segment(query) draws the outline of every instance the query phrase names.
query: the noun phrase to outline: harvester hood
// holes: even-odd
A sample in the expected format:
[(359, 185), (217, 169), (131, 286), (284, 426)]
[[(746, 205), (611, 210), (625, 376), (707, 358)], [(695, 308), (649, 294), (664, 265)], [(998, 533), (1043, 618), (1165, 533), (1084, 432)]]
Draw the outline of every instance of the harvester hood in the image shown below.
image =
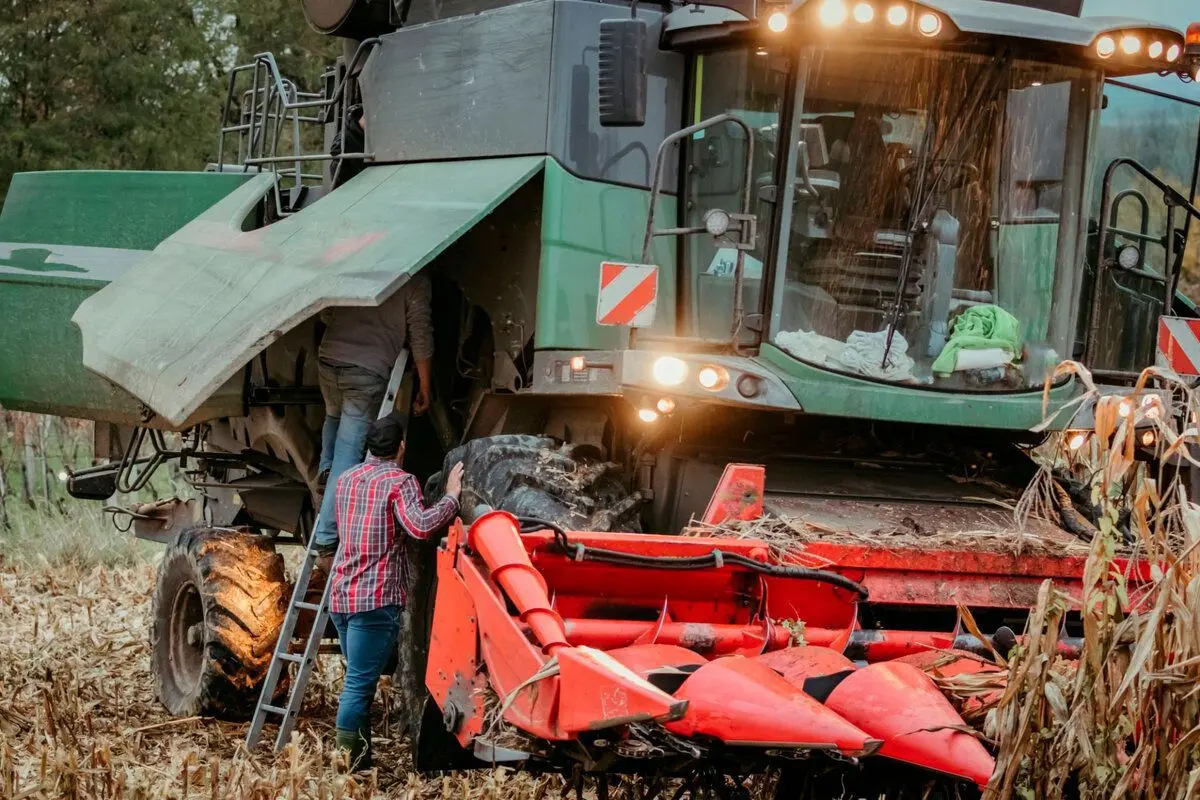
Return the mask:
[(264, 348), (298, 324), (331, 306), (376, 306), (543, 168), (543, 156), (371, 167), (312, 206), (267, 227), (244, 231), (246, 221), (272, 185), (273, 177), (265, 174), (249, 181), (162, 242), (153, 252), (80, 306), (72, 319), (82, 331), (84, 365), (130, 392), (171, 423), (178, 425)]

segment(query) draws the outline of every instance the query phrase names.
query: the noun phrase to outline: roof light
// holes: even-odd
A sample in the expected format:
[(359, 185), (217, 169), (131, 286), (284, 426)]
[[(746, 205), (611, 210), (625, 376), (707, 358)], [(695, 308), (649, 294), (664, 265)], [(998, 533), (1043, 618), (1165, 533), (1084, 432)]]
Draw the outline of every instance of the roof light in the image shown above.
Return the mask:
[(1149, 46), (1147, 51), (1149, 56), (1154, 59), (1160, 58), (1163, 54), (1165, 48), (1161, 41), (1154, 41)]
[(773, 33), (781, 33), (786, 30), (789, 24), (789, 16), (785, 11), (777, 10), (769, 15), (767, 22), (767, 26)]
[(1200, 46), (1200, 22), (1193, 22), (1187, 27), (1185, 42), (1187, 46)]
[(643, 422), (648, 424), (656, 422), (659, 416), (656, 410), (649, 408), (640, 408), (638, 412), (639, 419)]
[(676, 386), (682, 383), (687, 378), (688, 368), (686, 362), (674, 356), (661, 356), (652, 364), (652, 374), (655, 381), (665, 386)]
[(901, 26), (907, 23), (909, 16), (908, 8), (900, 4), (895, 4), (890, 7), (887, 12), (887, 19), (890, 24), (897, 27)]
[(1166, 57), (1169, 62), (1174, 62), (1178, 60), (1182, 52), (1180, 45), (1176, 44), (1172, 44), (1167, 50)]
[(1112, 36), (1104, 35), (1097, 40), (1095, 46), (1097, 54), (1102, 58), (1110, 58), (1116, 51), (1116, 43)]
[(1157, 439), (1155, 431), (1151, 430), (1146, 430), (1141, 436), (1141, 442), (1143, 446), (1150, 447), (1154, 445)]
[(1141, 39), (1135, 35), (1131, 34), (1127, 34), (1121, 38), (1120, 46), (1123, 52), (1128, 55), (1135, 55), (1140, 52), (1142, 45)]
[(853, 15), (855, 21), (861, 24), (866, 24), (872, 22), (875, 16), (875, 9), (873, 5), (867, 2), (859, 2), (854, 6)]
[(658, 412), (664, 415), (668, 415), (674, 412), (676, 405), (675, 401), (671, 398), (667, 397), (663, 397), (657, 401), (656, 406)]
[(1073, 451), (1079, 451), (1087, 441), (1087, 435), (1083, 432), (1076, 432), (1069, 438), (1068, 445), (1069, 449)]
[(821, 23), (827, 27), (836, 27), (842, 25), (847, 19), (849, 15), (849, 11), (844, 0), (824, 0), (819, 12), (819, 16)]
[(933, 37), (939, 34), (942, 29), (942, 21), (940, 16), (932, 12), (924, 12), (918, 19), (917, 26), (920, 33), (928, 37)]

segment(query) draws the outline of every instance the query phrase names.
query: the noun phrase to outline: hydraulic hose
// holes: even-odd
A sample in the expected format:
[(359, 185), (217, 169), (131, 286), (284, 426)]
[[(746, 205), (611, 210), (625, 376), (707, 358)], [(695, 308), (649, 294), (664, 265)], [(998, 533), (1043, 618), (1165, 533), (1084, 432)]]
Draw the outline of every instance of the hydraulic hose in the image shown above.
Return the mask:
[(589, 547), (578, 543), (571, 543), (565, 530), (550, 521), (531, 518), (518, 518), (523, 533), (545, 530), (552, 531), (559, 550), (574, 561), (588, 561), (633, 567), (676, 570), (686, 570), (712, 568), (719, 569), (729, 565), (737, 565), (768, 576), (826, 583), (856, 593), (864, 602), (870, 596), (867, 588), (858, 582), (834, 572), (816, 569), (768, 564), (734, 553), (728, 553), (718, 550), (699, 556), (655, 556), (627, 553), (604, 548)]

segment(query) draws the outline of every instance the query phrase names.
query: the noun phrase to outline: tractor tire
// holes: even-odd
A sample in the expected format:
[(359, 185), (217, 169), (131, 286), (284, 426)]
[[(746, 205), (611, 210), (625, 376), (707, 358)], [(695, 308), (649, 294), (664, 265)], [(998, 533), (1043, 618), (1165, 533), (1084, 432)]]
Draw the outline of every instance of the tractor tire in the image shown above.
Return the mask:
[(641, 498), (628, 490), (616, 476), (619, 469), (616, 464), (603, 461), (594, 447), (561, 443), (551, 437), (522, 435), (502, 435), (472, 441), (450, 452), (444, 460), (443, 475), (457, 462), (465, 464), (461, 504), (463, 521), (470, 522), (489, 509), (505, 510), (521, 518), (538, 519), (556, 524), (568, 530), (641, 532)]
[(247, 719), (256, 704), (287, 609), (290, 592), (282, 558), (268, 539), (244, 532), (197, 527), (180, 532), (164, 553), (152, 602), (151, 629), (151, 666), (158, 698), (173, 716), (207, 715), (232, 719)]
[[(519, 517), (542, 519), (572, 530), (640, 532), (640, 497), (630, 493), (616, 476), (617, 465), (603, 462), (592, 448), (564, 444), (546, 436), (504, 435), (474, 440), (451, 451), (445, 458), (443, 471), (431, 477), (426, 487), (427, 503), (442, 495), (442, 477), (458, 462), (465, 464), (460, 516), (468, 524), (489, 509), (505, 510)], [(436, 588), (435, 545), (425, 541), (411, 551), (408, 603), (403, 612), (400, 639), (400, 666), (395, 681), (404, 698), (406, 726), (412, 737), (416, 770), (423, 772), (465, 768), (472, 758), (443, 727), (440, 712), (425, 688), (424, 675)]]

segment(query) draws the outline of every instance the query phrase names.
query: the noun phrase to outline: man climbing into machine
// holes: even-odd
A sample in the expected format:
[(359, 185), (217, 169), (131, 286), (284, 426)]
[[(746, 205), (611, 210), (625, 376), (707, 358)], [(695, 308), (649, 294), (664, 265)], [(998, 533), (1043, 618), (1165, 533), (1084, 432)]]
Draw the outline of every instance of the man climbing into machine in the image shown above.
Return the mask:
[[(339, 476), (362, 461), (367, 432), (382, 403), (393, 363), (407, 344), (415, 362), (418, 383), (412, 413), (421, 414), (429, 407), (432, 386), (433, 329), (431, 304), (432, 288), (427, 275), (416, 275), (378, 307), (333, 308), (324, 315), (327, 327), (319, 349), (319, 382), (326, 409), (319, 468), (322, 486), (336, 485)], [(315, 533), (315, 543), (321, 555), (313, 586), (321, 589), (338, 542), (333, 493), (325, 490)]]
[(459, 508), (463, 464), (456, 464), (447, 476), (445, 496), (426, 508), (417, 478), (400, 468), (405, 449), (403, 424), (391, 414), (371, 423), (366, 440), (368, 455), (365, 462), (345, 473), (336, 484), (336, 509), (341, 542), (334, 565), (329, 608), (346, 662), (345, 680), (336, 718), (336, 745), (348, 753), (351, 770), (359, 771), (371, 768), (370, 708), (380, 675), (395, 650), (408, 582), (407, 537), (424, 540), (449, 523)]

